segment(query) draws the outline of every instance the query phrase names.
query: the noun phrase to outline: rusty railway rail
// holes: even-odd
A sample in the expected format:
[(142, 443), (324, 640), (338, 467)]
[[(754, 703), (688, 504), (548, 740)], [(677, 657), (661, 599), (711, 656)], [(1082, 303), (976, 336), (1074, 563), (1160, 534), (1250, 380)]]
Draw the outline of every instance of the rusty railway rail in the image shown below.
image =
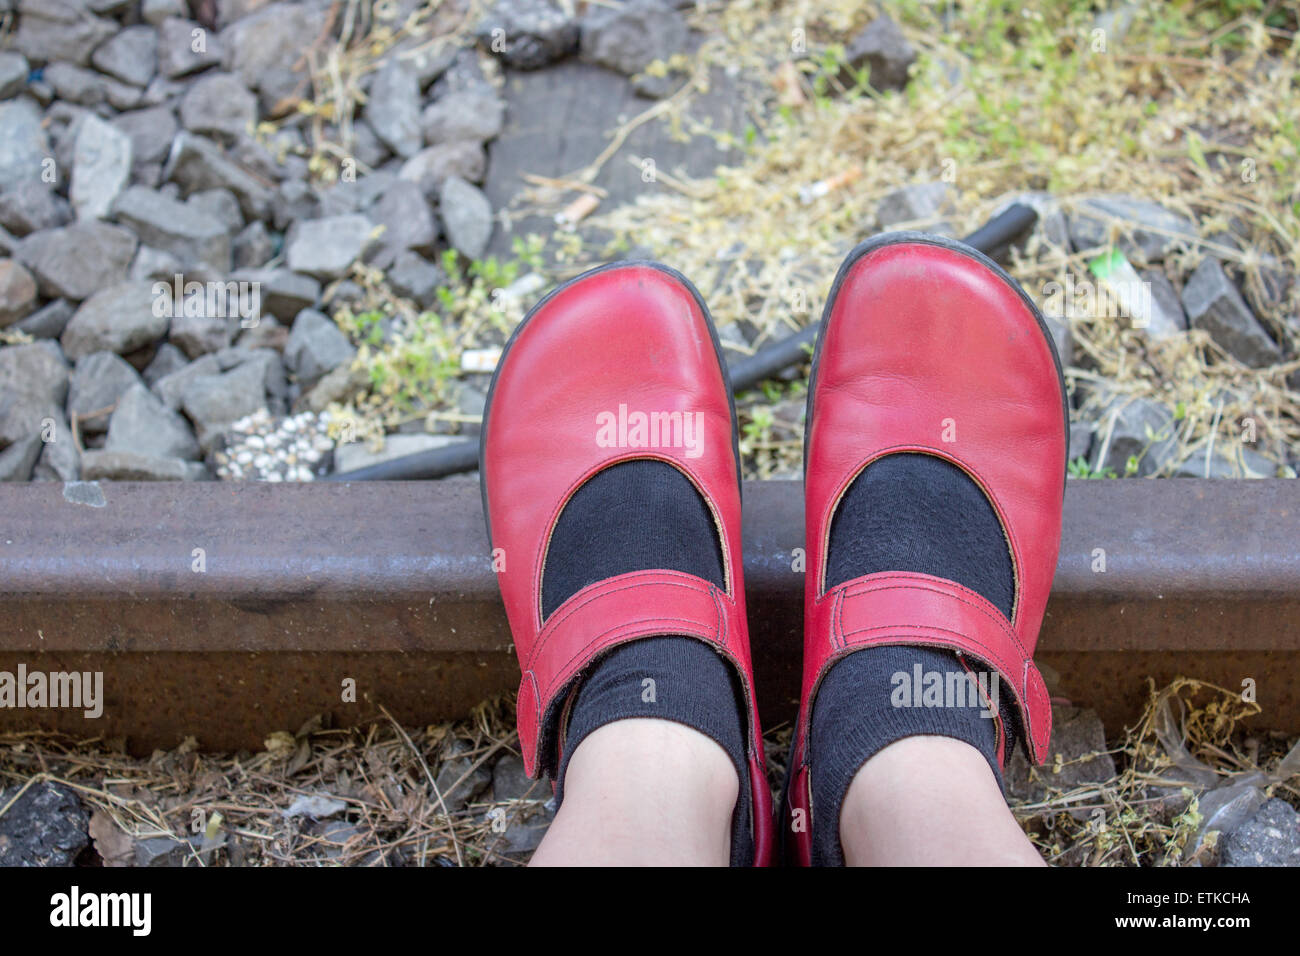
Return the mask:
[[(420, 723), (459, 715), (493, 692), (515, 688), (518, 674), (485, 543), (476, 481), (454, 479), (443, 482), (330, 483), (297, 485), (201, 483), (0, 486), (0, 672), (102, 671), (104, 711), (90, 720), (79, 710), (0, 707), (0, 730), (45, 728), (104, 738), (125, 737), (134, 753), (174, 745), (191, 733), (205, 749), (257, 748), (271, 731), (296, 728), (313, 715), (327, 711), (340, 725), (372, 716), (381, 702), (402, 721)], [(1062, 550), (1039, 652), (1057, 695), (1095, 707), (1112, 728), (1137, 715), (1147, 675), (1164, 681), (1182, 672), (1234, 688), (1253, 678), (1266, 727), (1300, 731), (1300, 482), (1176, 480), (1070, 481)], [(793, 550), (803, 546), (802, 504), (798, 482), (761, 482), (745, 486), (746, 573), (759, 694), (769, 723), (791, 717), (797, 692), (802, 620), (802, 574), (792, 570)], [(347, 680), (355, 681), (356, 703), (343, 700)]]

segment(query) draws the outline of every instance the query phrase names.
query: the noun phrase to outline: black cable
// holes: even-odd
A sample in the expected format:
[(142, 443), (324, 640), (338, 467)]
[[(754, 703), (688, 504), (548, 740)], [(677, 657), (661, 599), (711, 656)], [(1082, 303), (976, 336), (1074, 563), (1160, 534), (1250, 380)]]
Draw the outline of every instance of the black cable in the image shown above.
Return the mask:
[[(404, 480), (432, 479), (470, 471), (478, 467), (479, 440), (473, 439), (385, 461), (348, 472), (331, 474), (320, 480), (335, 481)], [(742, 392), (796, 364), (808, 360), (821, 323), (815, 321), (800, 331), (770, 345), (731, 366), (729, 370), (734, 392)], [(1034, 208), (1023, 204), (1013, 204), (964, 239), (964, 243), (996, 259), (1004, 253), (1012, 242), (1034, 225), (1038, 217)]]

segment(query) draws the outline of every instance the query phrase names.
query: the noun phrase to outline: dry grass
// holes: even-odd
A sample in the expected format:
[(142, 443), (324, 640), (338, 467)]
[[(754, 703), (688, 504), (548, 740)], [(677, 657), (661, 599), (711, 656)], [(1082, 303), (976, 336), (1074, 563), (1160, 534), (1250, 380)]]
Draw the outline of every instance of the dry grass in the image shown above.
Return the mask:
[[(297, 731), (272, 733), (261, 753), (206, 754), (191, 740), (174, 750), (135, 760), (101, 740), (77, 740), (49, 733), (0, 734), (0, 790), (50, 780), (74, 790), (92, 811), (91, 831), (100, 856), (131, 858), (131, 841), (162, 836), (190, 843), (183, 865), (472, 866), (520, 863), (529, 854), (508, 852), (507, 834), (544, 825), (551, 788), (541, 781), (519, 799), (495, 800), (490, 789), (448, 813), (445, 798), (479, 769), (507, 754), (518, 754), (512, 701), (505, 697), (479, 705), (468, 720), (417, 728), (401, 728), (383, 711), (352, 729), (328, 729), (315, 720)], [(1120, 735), (1111, 751), (1120, 766), (1114, 778), (1069, 789), (1052, 788), (1051, 767), (1036, 772), (1048, 790), (1037, 801), (1013, 800), (1012, 808), (1047, 860), (1060, 865), (1174, 865), (1213, 861), (1214, 837), (1196, 844), (1200, 819), (1194, 792), (1179, 785), (1212, 786), (1257, 771), (1269, 774), (1268, 791), (1298, 804), (1300, 761), (1295, 738), (1243, 729), (1240, 720), (1259, 711), (1230, 691), (1182, 678), (1152, 695), (1136, 727)], [(791, 731), (788, 724), (769, 729), (766, 738), (769, 783), (778, 795), (784, 778)], [(314, 796), (341, 802), (330, 826), (286, 813), (297, 799)], [(448, 760), (455, 760), (455, 773), (444, 774)]]

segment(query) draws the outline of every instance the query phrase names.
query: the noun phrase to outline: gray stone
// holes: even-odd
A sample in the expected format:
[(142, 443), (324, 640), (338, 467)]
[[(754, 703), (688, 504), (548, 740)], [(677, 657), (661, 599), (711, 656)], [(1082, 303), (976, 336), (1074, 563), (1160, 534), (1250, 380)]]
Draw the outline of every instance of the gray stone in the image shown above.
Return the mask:
[(216, 0), (217, 14), (216, 21), (219, 27), (223, 29), (238, 20), (268, 5), (271, 0)]
[(167, 407), (176, 410), (181, 408), (185, 390), (192, 381), (198, 378), (208, 376), (219, 376), (223, 371), (214, 354), (205, 354), (192, 362), (164, 374), (152, 383), (152, 390)]
[(145, 382), (151, 386), (166, 376), (183, 368), (188, 364), (189, 360), (180, 349), (169, 343), (164, 343), (158, 347), (153, 359), (141, 374)]
[(165, 77), (173, 79), (206, 69), (221, 63), (223, 59), (223, 43), (217, 34), (190, 20), (177, 18), (169, 18), (162, 21), (158, 28), (157, 57), (157, 71)]
[(274, 252), (273, 241), (264, 223), (255, 220), (237, 234), (232, 241), (232, 252), (233, 264), (236, 269), (259, 268), (272, 258)]
[(67, 413), (86, 420), (81, 429), (89, 434), (108, 431), (109, 414), (90, 415), (116, 405), (119, 399), (129, 388), (143, 384), (139, 374), (129, 363), (113, 352), (101, 351), (84, 356), (78, 360), (71, 376), (67, 402)]
[(440, 268), (414, 252), (407, 251), (401, 253), (386, 274), (390, 287), (397, 295), (411, 300), (423, 308), (431, 307), (437, 300), (436, 291), (446, 282), (446, 276)]
[(110, 422), (104, 450), (123, 452), (158, 458), (195, 459), (199, 457), (199, 447), (192, 432), (181, 416), (165, 405), (140, 381), (128, 388), (120, 397)]
[(383, 448), (377, 452), (370, 451), (365, 442), (353, 442), (340, 444), (335, 450), (335, 473), (344, 473), (403, 456), (464, 441), (464, 439), (443, 435), (415, 434), (390, 434), (385, 436)]
[(8, 808), (0, 820), (0, 867), (72, 867), (79, 855), (89, 844), (89, 813), (72, 790), (50, 782), (36, 782), (20, 794), (22, 783), (0, 792), (0, 807)]
[(1252, 367), (1263, 367), (1281, 361), (1281, 351), (1255, 317), (1217, 260), (1206, 258), (1197, 268), (1184, 287), (1182, 299), (1192, 327), (1205, 330), (1218, 345), (1241, 362)]
[(308, 276), (298, 274), (285, 269), (251, 270), (237, 273), (231, 277), (243, 281), (258, 282), (261, 294), (261, 310), (264, 315), (269, 315), (289, 323), (303, 310), (313, 306), (320, 300), (321, 286), (318, 281)]
[(493, 86), (492, 82), (484, 68), (484, 59), (474, 50), (466, 48), (455, 52), (447, 63), (431, 90), (431, 99), (436, 100), (455, 92), (477, 87)]
[(1221, 437), (1212, 447), (1208, 441), (1189, 453), (1172, 473), (1172, 477), (1215, 478), (1277, 478), (1278, 464), (1264, 455), (1241, 443)]
[(491, 87), (485, 87), (452, 93), (428, 106), (424, 111), (420, 121), (425, 141), (430, 145), (467, 140), (482, 142), (492, 139), (500, 133), (504, 123), (505, 104)]
[(190, 195), (186, 202), (189, 207), (220, 222), (229, 233), (235, 233), (243, 228), (244, 222), (237, 197), (230, 190), (218, 188), (196, 192)]
[(414, 183), (399, 179), (385, 191), (381, 199), (370, 208), (366, 215), (368, 220), (383, 229), (366, 258), (369, 263), (380, 269), (386, 269), (394, 263), (402, 252), (409, 250), (427, 253), (431, 252), (439, 235), (439, 229), (432, 212), (419, 187)]
[(36, 63), (62, 61), (82, 65), (87, 63), (93, 50), (115, 34), (118, 28), (115, 22), (89, 14), (85, 4), (74, 0), (22, 0), (14, 46), (30, 60)]
[(395, 172), (381, 169), (351, 181), (339, 181), (320, 193), (320, 202), (323, 215), (338, 215), (354, 212), (365, 213), (373, 221), (377, 221), (369, 212), (380, 199), (399, 182), (408, 182), (400, 179)]
[(155, 281), (173, 282), (176, 275), (183, 272), (184, 266), (179, 258), (168, 252), (141, 245), (128, 271), (128, 278), (133, 279), (145, 279)]
[(185, 413), (196, 426), (200, 446), (206, 452), (210, 451), (232, 422), (267, 406), (264, 383), (267, 370), (259, 363), (249, 362), (217, 376), (199, 376), (190, 381), (183, 392), (182, 407)]
[(158, 106), (124, 113), (112, 119), (112, 124), (127, 135), (131, 141), (134, 160), (137, 164), (160, 162), (166, 159), (178, 127), (172, 109)]
[[(1006, 773), (1006, 789), (1008, 793), (1035, 802), (1043, 800), (1053, 791), (1068, 791), (1083, 785), (1103, 783), (1112, 779), (1116, 771), (1114, 759), (1107, 751), (1104, 727), (1095, 711), (1054, 703), (1049, 755), (1044, 765), (1030, 769), (1019, 747), (1008, 763)], [(1058, 754), (1061, 759), (1061, 770), (1057, 773), (1054, 768)], [(1086, 820), (1087, 811), (1074, 811), (1083, 814)]]
[(275, 193), (272, 204), (272, 216), (274, 225), (277, 230), (287, 230), (300, 221), (316, 219), (321, 216), (319, 199), (316, 192), (305, 180), (291, 178), (281, 182)]
[(473, 799), (484, 791), (493, 780), (490, 768), (482, 765), (475, 767), (478, 758), (460, 755), (471, 752), (471, 746), (457, 738), (452, 738), (444, 747), (442, 764), (435, 779), (437, 789), (448, 812), (453, 813), (460, 811)]
[(36, 282), (30, 272), (21, 264), (4, 258), (0, 263), (0, 328), (5, 328), (28, 316), (35, 306), (37, 294)]
[(1093, 443), (1093, 426), (1087, 422), (1071, 422), (1069, 432), (1069, 460), (1073, 461), (1078, 458), (1082, 458), (1087, 462)]
[(20, 482), (29, 480), (42, 452), (43, 444), (39, 433), (33, 433), (15, 441), (0, 451), (0, 482)]
[(78, 219), (102, 219), (108, 216), (114, 201), (127, 185), (132, 167), (132, 146), (130, 138), (122, 131), (95, 116), (87, 116), (79, 126), (75, 142), (73, 169), (69, 197)]
[(355, 119), (352, 126), (353, 136), (350, 151), (358, 162), (375, 171), (386, 162), (392, 154), (387, 146), (378, 136), (364, 119)]
[(142, 104), (144, 97), (144, 90), (111, 78), (104, 78), (103, 83), (105, 98), (110, 106), (115, 110), (133, 110)]
[(94, 352), (108, 350), (123, 355), (150, 344), (162, 337), (168, 329), (168, 317), (155, 314), (154, 297), (147, 282), (134, 281), (120, 283), (105, 288), (86, 299), (74, 314), (64, 331), (61, 340), (65, 353), (74, 361)]
[(136, 248), (137, 239), (127, 228), (96, 221), (89, 221), (32, 233), (23, 239), (14, 254), (35, 275), (41, 293), (48, 297), (62, 297), (78, 302), (124, 278)]
[(238, 75), (247, 87), (259, 92), (263, 108), (269, 113), (277, 103), (301, 89), (306, 92), (306, 59), (303, 55), (304, 46), (319, 36), (326, 22), (327, 8), (318, 5), (275, 3), (238, 20), (222, 33), (227, 52), (224, 61), (226, 69)]
[(257, 99), (236, 76), (226, 73), (214, 72), (201, 77), (192, 84), (181, 101), (179, 111), (181, 124), (190, 131), (202, 134), (216, 134), (232, 138), (250, 131), (257, 120)]
[(20, 237), (39, 230), (56, 228), (67, 224), (72, 218), (70, 206), (66, 200), (51, 189), (42, 184), (28, 183), (0, 194), (0, 225), (14, 235)]
[(42, 169), (42, 178), (58, 188), (67, 184), (69, 171), (73, 165), (76, 134), (82, 121), (93, 112), (85, 107), (62, 101), (52, 103), (46, 114), (44, 125), (48, 134), (55, 164)]
[(0, 52), (0, 99), (9, 99), (19, 94), (25, 88), (30, 72), (30, 65), (22, 54), (14, 52)]
[(1124, 477), (1129, 457), (1138, 456), (1137, 478), (1152, 474), (1164, 464), (1176, 447), (1175, 424), (1172, 412), (1163, 405), (1145, 398), (1131, 399), (1124, 396), (1117, 396), (1106, 402), (1097, 418), (1093, 465), (1094, 472), (1109, 467), (1119, 476)]
[[(6, 470), (13, 480), (26, 480), (30, 475), (40, 449), (31, 447), (30, 440), (35, 437), (39, 443), (50, 427), (55, 426), (62, 418), (62, 410), (59, 406), (29, 395), (13, 393), (0, 393), (0, 448), (18, 447), (6, 461)], [(58, 438), (57, 434), (50, 437)]]
[[(639, 75), (654, 61), (666, 61), (675, 54), (685, 51), (689, 30), (680, 13), (658, 0), (628, 0), (616, 8), (602, 7), (593, 9), (581, 21), (580, 52), (584, 60), (609, 68), (630, 77)], [(646, 82), (637, 87), (643, 95), (660, 96), (670, 92), (672, 81), (667, 77), (642, 77)]]
[(60, 418), (55, 422), (53, 440), (42, 443), (41, 451), (31, 476), (32, 480), (75, 481), (80, 478), (80, 453), (71, 438), (71, 431), (67, 421)]
[[(464, 435), (479, 435), (481, 427), (481, 421), (486, 409), (487, 397), (484, 392), (467, 384), (461, 384), (456, 390), (455, 399), (457, 413), (469, 419), (479, 419), (461, 422), (459, 434)], [(804, 403), (796, 401), (797, 413), (794, 419), (802, 422)]]
[(174, 109), (187, 86), (183, 80), (173, 79), (163, 76), (155, 76), (143, 93), (139, 104), (140, 108), (163, 106)]
[(514, 754), (505, 754), (496, 761), (492, 773), (492, 797), (494, 802), (502, 802), (520, 800), (533, 800), (543, 802), (549, 800), (552, 794), (546, 781), (530, 778), (525, 771), (522, 759)]
[(408, 158), (421, 148), (420, 119), (420, 93), (417, 75), (406, 63), (392, 56), (374, 76), (370, 86), (364, 117), (377, 137), (400, 157)]
[(478, 41), (510, 67), (523, 70), (536, 69), (563, 58), (578, 49), (579, 28), (572, 16), (550, 0), (498, 0), (483, 18), (475, 30)]
[(26, 344), (0, 347), (0, 394), (24, 396), (45, 404), (62, 407), (69, 388), (69, 371), (56, 344), (48, 342)]
[(444, 181), (439, 194), (439, 211), (448, 241), (454, 249), (469, 259), (476, 260), (482, 258), (486, 251), (492, 230), (492, 208), (485, 195), (470, 183), (453, 176)]
[(201, 211), (169, 197), (165, 193), (133, 185), (119, 197), (114, 207), (117, 220), (132, 229), (145, 244), (173, 254), (186, 266), (205, 266), (220, 274), (231, 270), (230, 238), (226, 225)]
[(289, 394), (289, 387), (280, 353), (272, 348), (235, 345), (215, 353), (218, 364), (224, 372), (245, 365), (251, 365), (262, 370), (263, 389), (268, 395), (282, 400)]
[(284, 363), (304, 388), (315, 383), (328, 372), (342, 364), (351, 362), (355, 354), (355, 349), (338, 326), (325, 315), (312, 309), (303, 309), (294, 320), (284, 352)]
[(881, 229), (885, 230), (899, 223), (932, 222), (945, 214), (951, 207), (950, 191), (947, 184), (942, 182), (930, 182), (905, 186), (891, 192), (882, 198), (877, 207), (877, 216)]
[(282, 353), (290, 330), (271, 315), (262, 314), (254, 327), (243, 330), (236, 341), (237, 346), (252, 349), (268, 348)]
[(1140, 279), (1149, 285), (1151, 310), (1145, 330), (1146, 334), (1153, 339), (1162, 340), (1177, 337), (1187, 330), (1187, 319), (1177, 292), (1163, 271), (1153, 269), (1139, 272)]
[(295, 223), (285, 239), (287, 265), (293, 271), (309, 275), (319, 279), (330, 279), (342, 277), (354, 262), (362, 256), (372, 241), (371, 234), (374, 228), (366, 217), (353, 214)]
[(51, 63), (43, 72), (44, 81), (50, 85), (60, 100), (89, 107), (97, 106), (106, 99), (106, 79), (96, 72), (68, 63)]
[(169, 340), (191, 358), (196, 358), (204, 353), (215, 352), (232, 344), (240, 323), (239, 316), (232, 316), (189, 313), (188, 309), (172, 316)]
[(188, 193), (214, 188), (225, 188), (236, 194), (246, 219), (265, 219), (269, 211), (273, 193), (268, 186), (226, 156), (219, 147), (205, 138), (186, 132), (180, 132), (175, 138), (163, 172), (164, 177), (179, 184)]
[(209, 476), (203, 463), (174, 458), (158, 458), (120, 451), (88, 450), (81, 455), (81, 479), (86, 481), (107, 480), (130, 481), (188, 481), (203, 480)]
[(12, 327), (37, 339), (55, 339), (59, 338), (75, 310), (72, 304), (64, 299), (56, 299), (17, 323)]
[(141, 7), (141, 16), (144, 21), (154, 26), (159, 26), (168, 18), (182, 18), (186, 16), (186, 5), (185, 0), (143, 0)]
[(138, 25), (125, 28), (95, 50), (90, 60), (98, 70), (135, 87), (145, 87), (153, 77), (157, 68), (158, 33), (151, 25)]
[(41, 184), (45, 161), (51, 154), (50, 144), (44, 128), (40, 111), (36, 104), (26, 97), (0, 103), (0, 183), (7, 189), (14, 189), (22, 185)]
[(1113, 225), (1118, 231), (1117, 245), (1126, 256), (1148, 263), (1160, 261), (1178, 245), (1186, 245), (1197, 238), (1197, 230), (1194, 222), (1155, 203), (1121, 195), (1104, 195), (1085, 200), (1069, 217), (1070, 236), (1076, 250), (1096, 249), (1108, 245)]
[[(853, 71), (869, 70), (868, 83), (877, 90), (902, 89), (907, 85), (909, 67), (916, 61), (917, 54), (895, 22), (889, 16), (881, 16), (874, 20), (847, 44), (844, 53), (845, 64)], [(845, 83), (854, 83), (853, 75), (844, 76)]]
[(334, 402), (346, 402), (368, 388), (370, 383), (369, 375), (364, 367), (352, 367), (351, 362), (339, 366), (327, 373), (311, 389), (304, 393), (295, 405), (295, 411), (307, 410), (319, 413), (325, 411)]
[(441, 144), (424, 149), (414, 155), (402, 165), (399, 174), (402, 179), (414, 182), (420, 187), (425, 196), (432, 201), (437, 198), (440, 188), (447, 178), (454, 176), (473, 182), (481, 181), (486, 170), (486, 154), (481, 143), (470, 141), (461, 141)]
[(1051, 336), (1055, 348), (1062, 367), (1063, 368), (1073, 364), (1073, 353), (1074, 349), (1072, 331), (1069, 321), (1063, 317), (1052, 315), (1045, 315), (1044, 319)]
[(1230, 867), (1255, 866), (1300, 866), (1300, 814), (1289, 804), (1276, 796), (1267, 800), (1251, 818), (1228, 834), (1220, 843), (1220, 866)]

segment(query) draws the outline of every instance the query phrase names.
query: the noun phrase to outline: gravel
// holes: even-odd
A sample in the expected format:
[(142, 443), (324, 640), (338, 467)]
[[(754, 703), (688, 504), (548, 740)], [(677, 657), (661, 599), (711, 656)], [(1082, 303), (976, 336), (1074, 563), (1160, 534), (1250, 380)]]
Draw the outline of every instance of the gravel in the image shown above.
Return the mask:
[(87, 415), (115, 406), (120, 398), (129, 388), (144, 385), (136, 369), (114, 352), (101, 351), (85, 355), (77, 361), (71, 376), (67, 404), (68, 413), (84, 420), (82, 430), (88, 433), (104, 432), (108, 429), (109, 415), (100, 415), (87, 419)]
[(92, 295), (75, 312), (64, 331), (60, 340), (69, 359), (75, 361), (94, 352), (107, 350), (120, 354), (126, 354), (156, 341), (166, 333), (169, 323), (167, 318), (158, 316), (154, 308), (154, 298), (149, 283), (135, 281), (115, 284)]
[(444, 181), (439, 192), (439, 211), (449, 243), (458, 252), (472, 260), (482, 258), (486, 251), (493, 228), (493, 214), (490, 202), (479, 189), (459, 177), (451, 176)]
[(1279, 361), (1282, 356), (1281, 350), (1259, 323), (1217, 260), (1208, 258), (1201, 262), (1184, 287), (1183, 302), (1191, 327), (1205, 330), (1224, 350), (1248, 366), (1263, 367)]
[(37, 231), (24, 238), (17, 247), (15, 255), (35, 275), (41, 295), (80, 301), (126, 277), (126, 271), (135, 252), (138, 241), (133, 232), (119, 226), (93, 221)]
[(195, 459), (199, 457), (199, 447), (192, 431), (181, 416), (167, 407), (141, 382), (128, 388), (118, 400), (117, 407), (112, 416), (104, 449), (158, 458)]
[[(886, 15), (874, 20), (845, 46), (844, 61), (854, 71), (868, 70), (868, 82), (878, 90), (901, 89), (907, 85), (909, 68), (916, 60), (917, 54), (895, 22)], [(852, 76), (844, 76), (846, 84), (854, 83)]]

